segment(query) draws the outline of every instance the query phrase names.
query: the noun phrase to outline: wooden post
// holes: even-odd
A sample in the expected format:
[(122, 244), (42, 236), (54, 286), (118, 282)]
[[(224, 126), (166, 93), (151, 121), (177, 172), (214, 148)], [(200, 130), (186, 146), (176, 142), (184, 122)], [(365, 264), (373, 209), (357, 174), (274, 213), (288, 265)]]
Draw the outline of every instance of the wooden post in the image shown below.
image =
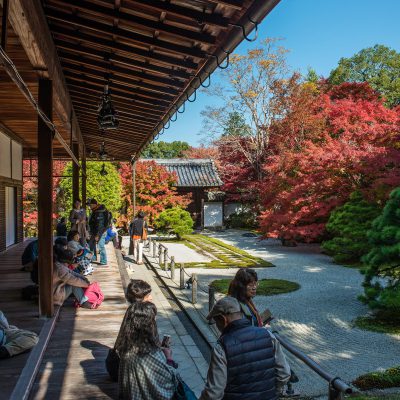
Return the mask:
[(157, 243), (154, 239), (153, 244), (153, 257), (156, 258), (157, 254)]
[(164, 264), (164, 269), (167, 270), (168, 262), (168, 250), (165, 246), (164, 251), (164, 260), (163, 258)]
[(184, 263), (181, 263), (180, 268), (180, 288), (181, 290), (185, 288), (184, 273)]
[(175, 257), (173, 256), (171, 256), (170, 270), (171, 272), (171, 280), (174, 280), (175, 278)]
[[(80, 197), (79, 194), (79, 166), (74, 163), (73, 161), (72, 166), (72, 208), (74, 208), (74, 202)], [(79, 160), (79, 143), (74, 142), (72, 148), (74, 154), (77, 159)]]
[[(52, 149), (53, 133), (40, 117), (38, 117), (38, 237), (39, 295), (39, 313), (41, 317), (49, 318), (52, 317), (54, 311), (53, 302), (53, 287), (52, 283), (53, 275), (53, 227), (52, 218), (53, 210), (52, 203), (53, 181), (52, 177), (53, 171), (53, 153)], [(39, 106), (51, 121), (52, 119), (52, 81), (48, 79), (39, 79), (39, 89), (38, 94)]]
[(86, 168), (86, 146), (83, 146), (82, 159), (82, 179), (81, 184), (82, 198), (81, 197), (83, 207), (86, 211), (87, 193), (87, 187)]
[(197, 276), (194, 272), (192, 275), (192, 304), (196, 304), (197, 302)]
[(132, 164), (132, 176), (133, 194), (132, 202), (133, 206), (133, 216), (136, 217), (136, 162), (135, 160)]
[(158, 250), (159, 256), (159, 264), (160, 268), (162, 267), (163, 259), (162, 260), (163, 252), (162, 247), (160, 243)]

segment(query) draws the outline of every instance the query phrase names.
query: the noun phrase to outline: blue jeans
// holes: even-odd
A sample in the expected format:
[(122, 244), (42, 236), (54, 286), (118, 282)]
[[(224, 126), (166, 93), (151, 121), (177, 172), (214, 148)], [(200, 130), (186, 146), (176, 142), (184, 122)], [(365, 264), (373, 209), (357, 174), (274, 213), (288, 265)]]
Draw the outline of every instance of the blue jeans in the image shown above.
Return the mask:
[(68, 285), (65, 285), (65, 298), (67, 299), (70, 295), (72, 293), (80, 304), (82, 304), (88, 300), (89, 299), (85, 296), (84, 295), (84, 290), (83, 288), (70, 285), (66, 284)]
[[(107, 264), (107, 256), (105, 246), (105, 242), (106, 232), (104, 232), (100, 238), (99, 242), (97, 244), (99, 250), (100, 256), (100, 264)], [(92, 261), (96, 261), (97, 260), (97, 256), (95, 251), (93, 256)]]

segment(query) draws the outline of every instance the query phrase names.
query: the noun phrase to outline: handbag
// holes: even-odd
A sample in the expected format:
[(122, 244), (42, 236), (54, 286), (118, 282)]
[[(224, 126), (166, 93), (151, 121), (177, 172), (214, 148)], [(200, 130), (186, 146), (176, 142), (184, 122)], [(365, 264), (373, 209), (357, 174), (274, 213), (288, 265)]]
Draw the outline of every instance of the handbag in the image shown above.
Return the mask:
[(193, 391), (189, 388), (189, 387), (182, 379), (179, 374), (176, 374), (176, 386), (174, 395), (172, 399), (173, 400), (197, 400), (197, 398)]
[(118, 381), (119, 371), (120, 358), (116, 350), (114, 348), (109, 350), (107, 357), (105, 361), (107, 371), (109, 374), (112, 380), (116, 382)]

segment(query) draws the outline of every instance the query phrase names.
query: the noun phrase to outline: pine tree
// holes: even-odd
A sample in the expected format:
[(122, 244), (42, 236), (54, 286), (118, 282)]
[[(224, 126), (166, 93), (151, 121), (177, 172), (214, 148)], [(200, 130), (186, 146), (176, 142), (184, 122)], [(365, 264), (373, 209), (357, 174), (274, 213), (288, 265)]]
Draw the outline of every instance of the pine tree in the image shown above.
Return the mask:
[(371, 227), (373, 220), (380, 214), (380, 208), (375, 204), (370, 203), (365, 200), (360, 192), (356, 191), (351, 194), (348, 202), (333, 211), (326, 226), (327, 231), (334, 237), (330, 240), (326, 241), (322, 244), (322, 248), (330, 255), (334, 258), (335, 262), (340, 263), (354, 263), (359, 262), (361, 257), (367, 253), (370, 248), (367, 237), (367, 232)]
[(370, 252), (362, 259), (369, 266), (365, 272), (364, 291), (365, 295), (359, 298), (371, 307), (393, 312), (400, 314), (400, 188), (396, 188), (391, 194), (380, 216), (373, 221), (371, 230), (368, 233), (368, 237), (371, 248)]

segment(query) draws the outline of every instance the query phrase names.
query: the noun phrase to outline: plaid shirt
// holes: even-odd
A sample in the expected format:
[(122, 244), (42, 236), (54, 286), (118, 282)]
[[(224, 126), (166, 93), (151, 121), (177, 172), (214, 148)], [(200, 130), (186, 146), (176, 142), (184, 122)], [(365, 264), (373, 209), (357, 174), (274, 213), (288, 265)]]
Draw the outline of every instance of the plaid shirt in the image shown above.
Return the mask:
[(156, 351), (141, 356), (129, 354), (121, 357), (119, 371), (119, 398), (126, 400), (170, 400), (174, 395), (176, 384), (175, 372), (173, 368), (167, 365), (165, 356), (161, 350), (157, 349)]

